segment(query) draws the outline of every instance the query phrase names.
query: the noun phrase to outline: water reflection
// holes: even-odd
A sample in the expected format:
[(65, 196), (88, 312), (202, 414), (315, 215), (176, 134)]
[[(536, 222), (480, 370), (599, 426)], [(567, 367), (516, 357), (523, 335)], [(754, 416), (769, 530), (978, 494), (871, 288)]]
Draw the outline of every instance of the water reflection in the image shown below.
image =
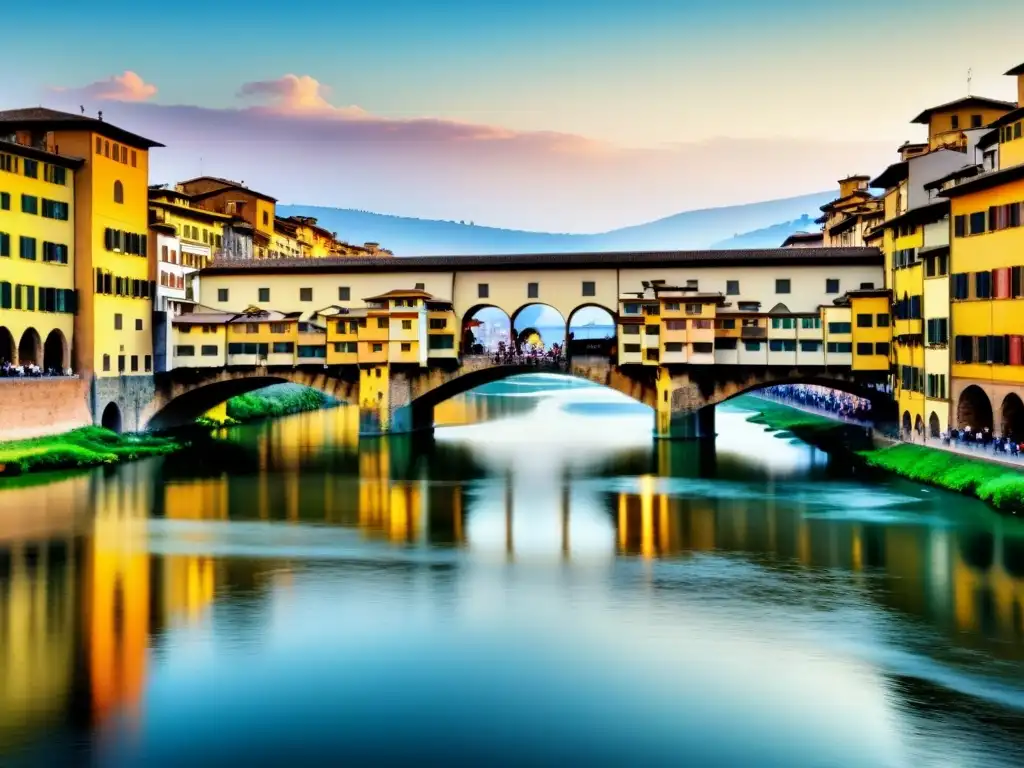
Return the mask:
[[(867, 485), (807, 447), (764, 434), (737, 411), (719, 413), (717, 446), (650, 441), (650, 414), (616, 401), (602, 414), (609, 394), (597, 389), (551, 391), (542, 381), (487, 393), (450, 409), (474, 424), (440, 429), (433, 440), (356, 441), (358, 419), (345, 408), (226, 431), (231, 446), (196, 447), (202, 458), (186, 455), (0, 490), (0, 712), (0, 757), (55, 764), (73, 753), (116, 762), (140, 754), (187, 757), (173, 735), (187, 699), (199, 707), (203, 679), (217, 680), (223, 707), (240, 707), (247, 696), (275, 698), (283, 678), (248, 684), (229, 670), (254, 658), (312, 688), (347, 666), (330, 651), (368, 640), (413, 656), (462, 682), (437, 701), (438, 713), (475, 694), (465, 670), (502, 676), (494, 667), (476, 668), (473, 654), (504, 647), (509, 671), (541, 685), (538, 669), (565, 683), (576, 668), (578, 696), (624, 697), (642, 714), (637, 688), (669, 714), (698, 702), (667, 669), (676, 667), (718, 694), (702, 701), (704, 737), (743, 761), (743, 745), (726, 745), (725, 723), (748, 717), (750, 739), (779, 727), (788, 737), (758, 758), (761, 765), (946, 765), (951, 753), (964, 765), (1010, 765), (1024, 741), (1017, 716), (1024, 707), (1024, 538), (1019, 525), (969, 501), (895, 481)], [(656, 743), (679, 747), (698, 732), (667, 725), (650, 713), (644, 725), (625, 719)], [(507, 716), (520, 723), (532, 718), (527, 700), (515, 705), (515, 682), (500, 676)], [(827, 714), (836, 695), (864, 731), (856, 735)], [(783, 714), (749, 708), (777, 696), (789, 697)], [(818, 734), (803, 733), (786, 719), (795, 712), (817, 724)], [(289, 724), (319, 745), (322, 734), (296, 716)], [(554, 672), (544, 657), (575, 641)], [(227, 736), (206, 732), (198, 741), (215, 750)], [(632, 743), (622, 734), (618, 743), (598, 740), (609, 755)], [(373, 714), (373, 693), (348, 680)], [(597, 748), (574, 743), (569, 722), (562, 736), (583, 752)], [(372, 731), (379, 723), (365, 712), (355, 716)], [(653, 762), (672, 762), (658, 750), (644, 753)], [(402, 663), (404, 676), (429, 674)], [(376, 669), (388, 652), (363, 662)], [(629, 669), (628, 683), (608, 670)], [(356, 620), (337, 626), (330, 615)]]

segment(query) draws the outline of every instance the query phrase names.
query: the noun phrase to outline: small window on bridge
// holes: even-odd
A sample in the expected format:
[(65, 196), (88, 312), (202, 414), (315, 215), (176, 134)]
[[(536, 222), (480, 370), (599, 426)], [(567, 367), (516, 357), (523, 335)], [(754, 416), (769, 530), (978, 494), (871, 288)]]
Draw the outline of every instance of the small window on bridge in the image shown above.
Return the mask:
[(402, 330), (412, 330), (412, 320), (407, 319), (402, 321)]
[(876, 321), (877, 327), (889, 327), (890, 323), (890, 317), (888, 313), (879, 313), (876, 317)]
[(478, 286), (478, 298), (489, 298), (489, 284), (481, 283)]
[(144, 360), (144, 368), (145, 372), (152, 372), (152, 359), (151, 355), (145, 355)]
[(270, 288), (258, 288), (258, 301), (262, 303), (270, 302)]
[(217, 345), (201, 345), (201, 356), (216, 356), (218, 351)]
[(586, 297), (591, 297), (596, 295), (596, 287), (595, 282), (591, 281), (582, 281), (582, 295)]
[(826, 294), (838, 294), (840, 291), (840, 280), (838, 279), (831, 278), (826, 280), (826, 288), (825, 290)]
[(350, 301), (351, 295), (351, 291), (350, 287), (343, 286), (338, 288), (338, 297), (339, 301)]
[(229, 299), (229, 290), (225, 288), (221, 288), (217, 290), (217, 298), (218, 302), (227, 302)]
[(871, 314), (857, 314), (857, 327), (862, 328), (868, 328), (872, 327), (872, 321), (873, 319)]
[(425, 283), (419, 282), (420, 283), (415, 283), (414, 288), (416, 290), (425, 290)]
[(175, 355), (181, 357), (190, 357), (194, 356), (195, 352), (195, 347), (188, 345), (180, 345), (175, 348)]
[(622, 326), (622, 331), (623, 335), (639, 335), (640, 331), (640, 325), (631, 324)]
[(790, 279), (776, 279), (776, 294), (789, 294), (791, 291), (791, 283)]
[(871, 290), (875, 287), (873, 282), (861, 282), (859, 288), (865, 290)]
[(882, 355), (887, 357), (890, 353), (890, 347), (889, 343), (885, 342), (879, 342), (875, 344), (875, 355)]
[(740, 284), (738, 280), (727, 280), (726, 285), (726, 295), (740, 295)]
[(304, 288), (300, 288), (300, 301), (305, 302), (311, 302), (313, 299), (313, 289), (310, 287), (306, 287)]
[(104, 354), (102, 361), (102, 370), (109, 373), (111, 364), (111, 359), (109, 354)]
[(402, 342), (404, 343), (401, 343), (401, 351), (403, 352), (407, 352), (411, 351), (411, 343), (406, 342)]
[(872, 343), (858, 343), (856, 350), (858, 355), (862, 355), (869, 356), (874, 354), (874, 348)]
[(527, 297), (532, 299), (539, 298), (539, 283), (532, 282), (527, 284)]

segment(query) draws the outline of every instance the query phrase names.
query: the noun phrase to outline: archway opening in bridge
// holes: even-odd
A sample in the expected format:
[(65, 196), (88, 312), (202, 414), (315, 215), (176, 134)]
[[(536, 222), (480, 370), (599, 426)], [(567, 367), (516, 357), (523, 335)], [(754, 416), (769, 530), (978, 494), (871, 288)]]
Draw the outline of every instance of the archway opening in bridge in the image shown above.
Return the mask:
[(106, 429), (119, 433), (122, 431), (122, 417), (120, 409), (115, 403), (112, 402), (107, 404), (102, 413), (101, 420), (101, 426)]
[(19, 365), (35, 365), (40, 366), (42, 363), (42, 346), (39, 334), (35, 329), (30, 327), (24, 331), (19, 342), (18, 349), (18, 361)]
[(69, 366), (67, 341), (63, 333), (58, 329), (54, 329), (48, 334), (44, 344), (43, 355), (43, 369), (49, 373), (63, 374)]
[(512, 342), (511, 331), (511, 320), (505, 312), (496, 306), (482, 304), (473, 307), (465, 314), (462, 324), (462, 341), (461, 350), (463, 355), (483, 355), (496, 353), (502, 345), (509, 348)]
[(993, 427), (993, 410), (987, 394), (978, 385), (970, 385), (961, 392), (957, 405), (957, 423), (959, 428), (966, 429), (976, 432), (987, 429), (991, 431)]
[(1016, 393), (1009, 393), (1003, 400), (1001, 408), (1001, 436), (1011, 437), (1018, 441), (1024, 438), (1024, 403)]
[(519, 352), (549, 352), (556, 348), (564, 352), (566, 339), (566, 322), (560, 312), (549, 305), (538, 303), (524, 305), (515, 311), (511, 319), (513, 333)]
[(910, 434), (912, 427), (912, 419), (909, 411), (904, 411), (902, 418), (902, 430), (904, 434)]
[(924, 432), (924, 422), (922, 417), (919, 413), (915, 419), (914, 430), (915, 434), (923, 436)]
[(591, 356), (614, 357), (616, 353), (616, 325), (614, 313), (601, 305), (589, 304), (577, 308), (570, 314), (567, 326), (568, 330), (567, 349), (569, 356)]
[(941, 425), (940, 424), (940, 420), (937, 414), (933, 411), (930, 415), (929, 420), (929, 433), (931, 437), (936, 438), (940, 436)]
[(0, 366), (6, 363), (12, 365), (16, 363), (16, 359), (17, 351), (13, 335), (7, 327), (0, 326)]

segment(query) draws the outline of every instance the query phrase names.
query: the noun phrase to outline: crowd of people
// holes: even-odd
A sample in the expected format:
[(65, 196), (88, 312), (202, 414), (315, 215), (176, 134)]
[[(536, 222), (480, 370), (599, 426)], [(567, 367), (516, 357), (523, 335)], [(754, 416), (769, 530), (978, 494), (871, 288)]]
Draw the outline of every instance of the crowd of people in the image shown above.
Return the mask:
[(997, 454), (1005, 454), (1015, 458), (1024, 453), (1024, 445), (1015, 435), (995, 436), (989, 428), (977, 429), (968, 426), (963, 428), (955, 428), (940, 436), (944, 445), (952, 445), (959, 448), (988, 451)]
[(517, 347), (500, 341), (496, 351), (491, 354), (491, 361), (497, 365), (556, 365), (564, 363), (565, 356), (563, 347), (556, 343), (547, 348), (542, 344), (534, 344), (524, 343)]
[(850, 394), (812, 385), (780, 385), (766, 388), (763, 393), (774, 398), (806, 407), (829, 412), (846, 419), (861, 421), (871, 419), (871, 401)]
[(43, 368), (33, 363), (20, 364), (16, 365), (8, 361), (3, 361), (0, 365), (0, 378), (20, 378), (29, 377), (34, 378), (64, 376), (70, 376), (74, 374), (71, 369), (64, 370), (57, 368)]

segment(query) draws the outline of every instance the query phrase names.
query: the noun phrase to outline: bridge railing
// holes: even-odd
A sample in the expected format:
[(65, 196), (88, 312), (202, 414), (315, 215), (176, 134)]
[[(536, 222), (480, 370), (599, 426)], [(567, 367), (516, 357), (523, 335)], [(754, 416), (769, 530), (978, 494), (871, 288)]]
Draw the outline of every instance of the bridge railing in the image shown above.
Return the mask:
[(498, 353), (479, 355), (463, 355), (463, 363), (480, 367), (495, 366), (501, 366), (535, 368), (547, 371), (567, 371), (569, 367), (567, 359), (563, 356)]

